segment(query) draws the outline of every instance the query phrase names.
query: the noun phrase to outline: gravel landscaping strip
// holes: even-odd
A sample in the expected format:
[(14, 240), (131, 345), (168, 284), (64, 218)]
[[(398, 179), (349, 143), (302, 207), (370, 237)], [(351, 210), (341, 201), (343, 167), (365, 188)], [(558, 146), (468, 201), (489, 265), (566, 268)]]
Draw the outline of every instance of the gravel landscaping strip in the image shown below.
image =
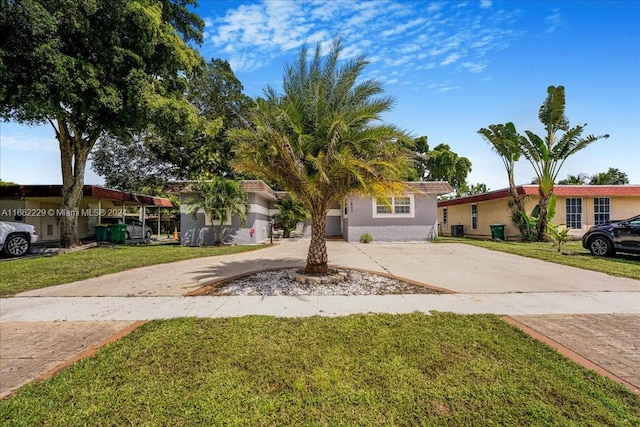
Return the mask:
[(255, 274), (231, 281), (222, 283), (199, 295), (236, 296), (285, 296), (308, 295), (373, 295), (396, 294), (439, 294), (439, 291), (379, 275), (349, 270), (340, 270), (345, 273), (346, 278), (338, 283), (326, 284), (304, 284), (289, 278), (290, 270), (274, 270)]

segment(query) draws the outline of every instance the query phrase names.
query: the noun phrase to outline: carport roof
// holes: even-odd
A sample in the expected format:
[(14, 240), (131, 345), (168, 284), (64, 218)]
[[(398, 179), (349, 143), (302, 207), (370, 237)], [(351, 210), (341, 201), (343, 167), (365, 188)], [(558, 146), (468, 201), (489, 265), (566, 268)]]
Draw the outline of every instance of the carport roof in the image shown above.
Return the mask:
[[(125, 192), (100, 186), (90, 185), (85, 185), (83, 188), (83, 197), (91, 197), (123, 202), (126, 204), (138, 204), (147, 206), (162, 207), (172, 207), (172, 203), (169, 199), (158, 197)], [(0, 186), (0, 198), (25, 198), (62, 197), (62, 185), (14, 185), (12, 186)]]

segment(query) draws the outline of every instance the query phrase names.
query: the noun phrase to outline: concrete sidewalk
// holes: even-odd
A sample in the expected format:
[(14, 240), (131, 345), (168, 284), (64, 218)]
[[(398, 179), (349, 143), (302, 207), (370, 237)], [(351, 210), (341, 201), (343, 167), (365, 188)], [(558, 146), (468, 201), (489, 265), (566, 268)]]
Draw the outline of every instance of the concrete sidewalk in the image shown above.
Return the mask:
[[(336, 316), (357, 313), (399, 313), (439, 311), (462, 313), (489, 313), (514, 316), (543, 336), (578, 349), (581, 355), (602, 367), (598, 360), (618, 360), (612, 368), (627, 386), (640, 388), (640, 335), (631, 330), (640, 323), (640, 281), (616, 277), (460, 244), (355, 244), (331, 241), (327, 245), (331, 265), (383, 273), (429, 286), (451, 290), (453, 294), (429, 295), (260, 297), (189, 297), (185, 295), (213, 282), (262, 270), (304, 266), (309, 239), (289, 239), (272, 248), (220, 257), (202, 258), (136, 269), (82, 281), (22, 293), (12, 298), (0, 299), (0, 396), (6, 396), (21, 385), (45, 374), (50, 367), (100, 345), (117, 330), (126, 331), (137, 321), (185, 316), (208, 317), (224, 317), (256, 314), (280, 316)], [(576, 323), (565, 320), (585, 318), (576, 316), (608, 316), (616, 326), (598, 330), (598, 320), (591, 323), (591, 329), (577, 333)], [(554, 317), (564, 319), (561, 323), (544, 320)], [(607, 342), (605, 346), (593, 346), (591, 342)]]

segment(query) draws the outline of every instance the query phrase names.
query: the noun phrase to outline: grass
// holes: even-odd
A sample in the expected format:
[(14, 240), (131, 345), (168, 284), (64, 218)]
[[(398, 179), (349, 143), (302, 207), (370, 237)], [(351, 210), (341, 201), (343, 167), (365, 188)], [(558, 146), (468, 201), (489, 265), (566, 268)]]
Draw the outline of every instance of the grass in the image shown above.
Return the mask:
[(640, 279), (640, 255), (619, 254), (615, 257), (597, 257), (590, 254), (588, 250), (584, 249), (580, 242), (573, 241), (566, 244), (559, 254), (550, 243), (531, 243), (511, 241), (497, 241), (463, 238), (439, 237), (436, 242), (449, 243), (464, 243), (489, 249), (518, 255), (588, 270), (597, 271), (616, 276)]
[(337, 318), (282, 319), (256, 316), (225, 319), (179, 319), (149, 322), (129, 335), (44, 382), (27, 385), (15, 395), (0, 402), (0, 425), (19, 426), (143, 425), (147, 426), (184, 425), (262, 426), (439, 425), (472, 426), (484, 425), (635, 426), (640, 425), (640, 398), (623, 387), (562, 357), (556, 352), (492, 315), (465, 316), (437, 312), (430, 316), (418, 313), (406, 315), (359, 315)]
[(62, 255), (44, 256), (4, 261), (0, 264), (2, 272), (0, 276), (0, 296), (8, 296), (23, 291), (57, 285), (123, 271), (128, 269), (177, 261), (194, 258), (231, 254), (263, 248), (265, 246), (247, 245), (212, 247), (188, 247), (174, 244), (160, 244), (98, 247)]

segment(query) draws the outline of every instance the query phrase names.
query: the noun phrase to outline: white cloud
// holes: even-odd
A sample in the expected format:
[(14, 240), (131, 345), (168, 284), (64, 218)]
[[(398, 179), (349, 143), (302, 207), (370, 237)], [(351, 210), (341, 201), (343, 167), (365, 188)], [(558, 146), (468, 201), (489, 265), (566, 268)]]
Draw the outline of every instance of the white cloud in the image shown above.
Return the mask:
[(552, 9), (552, 13), (546, 17), (545, 16), (546, 31), (549, 33), (555, 32), (558, 28), (562, 26), (562, 15), (559, 9)]
[(439, 66), (444, 67), (458, 62), (463, 58), (474, 58), (460, 65), (459, 71), (480, 73), (490, 66), (488, 55), (494, 50), (508, 46), (511, 40), (519, 35), (515, 29), (514, 13), (496, 7), (489, 2), (469, 2), (463, 5), (445, 2), (403, 2), (396, 0), (318, 0), (306, 1), (274, 0), (243, 4), (230, 8), (221, 16), (205, 18), (207, 38), (203, 49), (206, 57), (208, 48), (214, 56), (223, 51), (235, 71), (255, 71), (276, 61), (285, 63), (304, 41), (311, 46), (321, 42), (325, 50), (333, 37), (340, 36), (345, 42), (344, 57), (350, 57), (366, 52), (369, 59), (387, 75), (395, 69), (402, 69), (406, 76), (413, 72), (422, 72)]
[(484, 9), (489, 8), (492, 6), (492, 1), (490, 0), (481, 0), (480, 3), (480, 7)]
[(449, 54), (444, 60), (440, 62), (440, 65), (443, 66), (449, 65), (455, 62), (462, 57), (461, 56), (461, 55), (457, 53), (451, 53), (453, 54)]

